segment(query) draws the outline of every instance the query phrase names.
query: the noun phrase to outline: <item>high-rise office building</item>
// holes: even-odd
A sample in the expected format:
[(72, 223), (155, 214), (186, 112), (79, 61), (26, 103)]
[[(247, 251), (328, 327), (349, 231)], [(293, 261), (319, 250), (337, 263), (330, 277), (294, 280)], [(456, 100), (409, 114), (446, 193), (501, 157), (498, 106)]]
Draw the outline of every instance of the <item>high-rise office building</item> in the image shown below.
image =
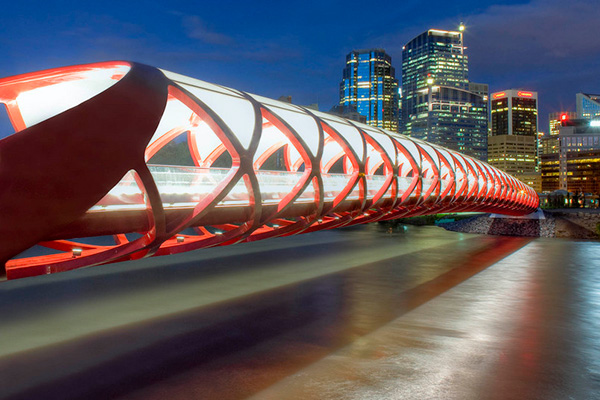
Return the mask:
[(600, 194), (600, 123), (586, 119), (575, 119), (565, 118), (561, 123), (558, 135), (545, 138), (541, 158), (542, 186), (543, 191), (548, 192), (560, 189), (571, 192), (592, 193), (596, 195)]
[(562, 111), (560, 112), (555, 112), (549, 113), (549, 132), (550, 136), (555, 136), (559, 134), (562, 120), (571, 120), (577, 118), (577, 113), (570, 111)]
[(536, 92), (512, 89), (507, 91), (497, 92), (492, 94), (491, 118), (492, 130), (492, 136), (507, 135), (536, 136), (538, 131), (538, 96)]
[[(490, 117), (489, 112), (490, 108), (489, 103), (489, 84), (470, 82), (468, 87), (470, 92), (474, 93), (482, 97), (485, 107), (485, 111), (486, 119), (488, 122), (488, 129), (487, 133), (489, 134), (489, 119)], [(486, 145), (487, 148), (487, 142)]]
[(531, 186), (537, 191), (541, 191), (541, 183), (537, 166), (538, 154), (538, 97), (537, 92), (512, 89), (494, 93), (491, 97), (491, 135), (488, 139), (488, 161), (491, 165), (515, 176)]
[(351, 51), (346, 57), (346, 66), (343, 71), (343, 78), (340, 84), (340, 106), (355, 106), (358, 113), (365, 116), (368, 124), (398, 132), (398, 82), (395, 76), (395, 71), (391, 64), (391, 57), (381, 49)]
[(363, 123), (366, 123), (366, 116), (359, 114), (355, 105), (345, 106), (339, 105), (335, 105), (330, 109), (329, 114), (333, 114), (352, 120)]
[(577, 119), (600, 119), (600, 95), (596, 94), (576, 93), (576, 103)]
[[(540, 166), (542, 185), (542, 191), (547, 191), (548, 185), (548, 179), (552, 180), (548, 167), (548, 162), (543, 160), (548, 158), (548, 154), (558, 154), (559, 148), (559, 140), (558, 136), (563, 121), (572, 120), (577, 118), (577, 113), (570, 111), (562, 111), (549, 113), (549, 135), (538, 135), (538, 163)], [(542, 163), (545, 163), (545, 170), (541, 169)]]
[(419, 35), (407, 43), (403, 48), (402, 73), (402, 89), (401, 132), (405, 134), (460, 151), (481, 160), (487, 160), (488, 101), (483, 92), (488, 92), (485, 84), (474, 84), (471, 88), (468, 79), (468, 58), (465, 52), (462, 29), (458, 31), (450, 31), (431, 29)]
[(469, 90), (470, 91), (479, 95), (485, 98), (488, 98), (489, 94), (489, 85), (487, 84), (481, 83), (469, 82), (468, 86)]

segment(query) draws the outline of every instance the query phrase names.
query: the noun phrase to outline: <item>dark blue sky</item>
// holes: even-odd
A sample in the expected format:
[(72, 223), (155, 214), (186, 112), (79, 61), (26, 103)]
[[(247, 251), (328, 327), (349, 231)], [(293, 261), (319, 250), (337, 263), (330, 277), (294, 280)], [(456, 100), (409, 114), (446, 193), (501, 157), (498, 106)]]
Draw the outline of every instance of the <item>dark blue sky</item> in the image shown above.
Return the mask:
[(574, 109), (575, 92), (600, 92), (600, 8), (595, 0), (541, 0), (490, 2), (474, 1), (290, 1), (238, 1), (202, 2), (172, 0), (168, 1), (114, 1), (97, 2), (75, 1), (36, 1), (6, 2), (0, 12), (0, 77), (59, 66), (118, 59), (138, 61), (208, 81), (274, 98), (289, 94), (297, 104), (319, 103), (322, 110), (327, 110), (338, 101), (338, 89), (346, 54), (353, 49), (379, 47), (390, 53), (400, 78), (401, 48), (409, 39), (430, 28), (455, 29), (462, 20), (466, 25), (465, 41), (470, 59), (470, 77), (472, 81), (489, 83), (491, 91), (515, 88), (538, 90), (540, 99), (540, 130), (547, 131), (547, 112)]

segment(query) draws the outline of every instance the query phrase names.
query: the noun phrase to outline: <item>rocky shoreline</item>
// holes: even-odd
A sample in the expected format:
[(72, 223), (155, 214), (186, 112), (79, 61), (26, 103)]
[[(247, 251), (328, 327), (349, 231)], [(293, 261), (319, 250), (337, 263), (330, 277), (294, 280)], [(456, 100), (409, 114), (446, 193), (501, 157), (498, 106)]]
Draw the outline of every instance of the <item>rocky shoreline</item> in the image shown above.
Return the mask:
[(544, 211), (544, 219), (504, 218), (494, 218), (487, 214), (474, 216), (470, 218), (453, 222), (441, 223), (439, 226), (451, 231), (482, 234), (513, 236), (540, 237), (552, 237), (595, 240), (600, 239), (598, 228), (600, 221), (600, 214), (594, 210), (577, 211), (567, 210)]

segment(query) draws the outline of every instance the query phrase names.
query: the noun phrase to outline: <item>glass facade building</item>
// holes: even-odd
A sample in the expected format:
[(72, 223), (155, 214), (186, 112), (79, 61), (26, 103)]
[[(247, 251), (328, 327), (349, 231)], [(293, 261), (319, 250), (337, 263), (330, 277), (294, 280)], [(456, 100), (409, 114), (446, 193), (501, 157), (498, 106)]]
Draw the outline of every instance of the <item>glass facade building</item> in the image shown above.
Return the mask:
[(582, 119), (600, 119), (600, 95), (596, 94), (576, 93), (576, 104), (577, 118)]
[(402, 75), (402, 86), (401, 129), (402, 133), (463, 152), (481, 160), (487, 160), (488, 101), (486, 93), (488, 85), (480, 84), (470, 85), (468, 78), (468, 57), (465, 53), (462, 32), (431, 29), (410, 40), (403, 48)]
[(391, 64), (391, 57), (381, 49), (351, 51), (346, 57), (346, 65), (343, 71), (343, 78), (340, 84), (340, 106), (350, 107), (355, 106), (358, 113), (366, 117), (366, 122), (370, 125), (398, 132), (398, 113), (399, 109), (398, 82), (395, 76), (395, 71)]
[(488, 135), (489, 133), (489, 109), (490, 111), (489, 102), (489, 85), (487, 84), (481, 83), (469, 82), (469, 91), (478, 95), (481, 96), (485, 105), (485, 112), (486, 118), (488, 122)]
[(487, 113), (487, 105), (481, 96), (466, 90), (436, 86), (426, 93), (419, 93), (416, 98), (419, 105), (417, 112), (426, 117), (422, 118), (415, 118), (410, 125), (413, 130), (411, 136), (465, 153), (479, 159), (487, 158), (487, 133), (488, 122)]

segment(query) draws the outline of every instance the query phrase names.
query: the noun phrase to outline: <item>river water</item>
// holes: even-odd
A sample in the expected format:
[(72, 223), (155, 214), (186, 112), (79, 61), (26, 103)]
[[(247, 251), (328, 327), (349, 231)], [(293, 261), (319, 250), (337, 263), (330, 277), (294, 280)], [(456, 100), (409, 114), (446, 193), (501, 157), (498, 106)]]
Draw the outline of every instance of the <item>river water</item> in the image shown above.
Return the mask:
[(436, 227), (368, 225), (211, 249), (179, 255), (104, 266), (49, 276), (5, 282), (0, 285), (0, 312), (3, 316), (0, 334), (0, 393), (4, 398), (239, 399), (600, 399), (600, 242), (476, 235), (448, 232)]

